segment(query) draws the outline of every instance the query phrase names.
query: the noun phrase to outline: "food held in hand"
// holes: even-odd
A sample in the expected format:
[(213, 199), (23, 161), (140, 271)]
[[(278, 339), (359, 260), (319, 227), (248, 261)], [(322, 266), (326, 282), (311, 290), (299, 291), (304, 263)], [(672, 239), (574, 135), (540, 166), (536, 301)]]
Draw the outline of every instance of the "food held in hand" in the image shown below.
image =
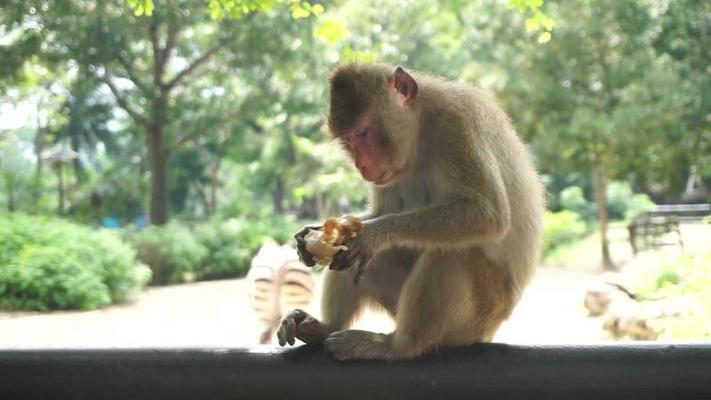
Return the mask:
[(329, 265), (334, 255), (342, 250), (349, 250), (344, 244), (348, 239), (355, 238), (362, 229), (363, 225), (358, 218), (351, 216), (346, 216), (341, 218), (329, 218), (325, 222), (322, 230), (310, 230), (304, 237), (306, 244), (306, 251), (314, 257), (314, 261), (321, 265)]

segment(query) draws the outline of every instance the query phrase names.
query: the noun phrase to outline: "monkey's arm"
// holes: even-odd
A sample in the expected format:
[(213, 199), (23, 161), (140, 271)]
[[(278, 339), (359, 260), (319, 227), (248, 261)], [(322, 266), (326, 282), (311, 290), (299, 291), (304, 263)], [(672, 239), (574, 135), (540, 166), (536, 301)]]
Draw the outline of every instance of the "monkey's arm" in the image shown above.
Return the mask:
[(382, 215), (365, 224), (365, 230), (372, 230), (374, 240), (382, 241), (385, 247), (396, 245), (431, 245), (440, 246), (457, 245), (500, 240), (510, 228), (510, 209), (508, 196), (497, 161), (493, 156), (481, 150), (477, 158), (472, 158), (455, 170), (450, 170), (448, 176), (441, 176), (448, 181), (449, 186), (458, 188), (442, 202), (421, 208), (398, 213)]

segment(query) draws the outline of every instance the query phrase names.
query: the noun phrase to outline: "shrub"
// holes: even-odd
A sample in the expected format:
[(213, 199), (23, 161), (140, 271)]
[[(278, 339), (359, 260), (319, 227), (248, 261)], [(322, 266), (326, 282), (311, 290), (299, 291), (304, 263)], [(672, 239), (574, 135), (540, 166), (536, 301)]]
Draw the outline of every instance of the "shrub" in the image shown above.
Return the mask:
[(93, 229), (54, 218), (28, 216), (21, 214), (0, 214), (0, 308), (47, 311), (53, 309), (82, 309), (87, 310), (126, 300), (129, 296), (140, 289), (150, 277), (150, 273), (145, 266), (136, 263), (134, 251), (120, 240), (113, 232)]
[(705, 246), (700, 249), (677, 256), (660, 252), (658, 257), (651, 259), (651, 263), (645, 264), (636, 277), (637, 283), (633, 289), (641, 300), (656, 300), (674, 307), (682, 306), (684, 311), (679, 314), (673, 313), (659, 316), (654, 320), (655, 326), (662, 331), (661, 340), (680, 340), (699, 339), (708, 340), (711, 336), (711, 326), (708, 322), (711, 318), (711, 300), (708, 295), (711, 288), (711, 248)]
[(153, 275), (151, 284), (160, 285), (194, 281), (197, 277), (198, 272), (208, 256), (208, 249), (198, 241), (187, 226), (177, 222), (172, 222), (163, 226), (151, 226), (140, 231), (127, 231), (127, 240), (135, 247), (139, 259), (151, 268)]
[(251, 259), (267, 237), (274, 238), (277, 242), (284, 243), (291, 239), (298, 226), (292, 218), (281, 216), (273, 216), (257, 219), (238, 219), (232, 218), (225, 221), (216, 221), (204, 224), (196, 228), (195, 234), (199, 242), (208, 249), (208, 256), (198, 275), (198, 279), (212, 279), (228, 277), (244, 276), (247, 272)]
[(581, 216), (584, 220), (589, 221), (596, 218), (596, 209), (595, 204), (586, 200), (582, 188), (578, 186), (569, 186), (561, 191), (559, 197), (561, 207), (574, 212)]
[(198, 241), (208, 249), (208, 254), (200, 270), (199, 279), (213, 279), (238, 276), (242, 276), (246, 274), (249, 261), (252, 255), (250, 246), (243, 242), (243, 232), (240, 225), (234, 220), (230, 220), (223, 222), (207, 223), (197, 227), (195, 234)]
[(583, 237), (586, 233), (586, 226), (583, 220), (577, 213), (568, 210), (564, 210), (559, 212), (554, 212), (546, 211), (544, 222), (545, 231), (543, 252), (544, 256), (548, 255), (555, 249), (562, 245), (573, 242)]
[(607, 192), (608, 208), (610, 219), (623, 220), (628, 220), (632, 218), (655, 205), (646, 194), (634, 194), (628, 182), (614, 181), (609, 184)]
[(151, 226), (141, 231), (126, 231), (126, 238), (134, 246), (141, 261), (149, 265), (154, 274), (152, 284), (161, 285), (201, 280), (245, 276), (251, 259), (268, 236), (282, 243), (291, 239), (298, 226), (292, 218), (283, 216), (266, 216), (262, 218), (240, 219), (232, 218), (225, 221), (215, 220), (199, 224), (192, 229), (182, 223), (174, 221), (164, 226)]

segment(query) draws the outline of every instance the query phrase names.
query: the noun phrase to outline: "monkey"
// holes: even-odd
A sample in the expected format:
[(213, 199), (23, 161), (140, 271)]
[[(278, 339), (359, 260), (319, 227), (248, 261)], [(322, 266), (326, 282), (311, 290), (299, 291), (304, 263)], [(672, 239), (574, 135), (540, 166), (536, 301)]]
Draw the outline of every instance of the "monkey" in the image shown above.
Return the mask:
[[(322, 322), (298, 308), (285, 315), (276, 334), (280, 345), (294, 344), (296, 338), (308, 343), (323, 343), (325, 350), (338, 360), (395, 360), (412, 359), (441, 348), (492, 341), (500, 324), (510, 316), (539, 260), (543, 234), (544, 188), (526, 147), (506, 113), (483, 89), (383, 63), (350, 61), (337, 65), (330, 75), (330, 105), (324, 128), (342, 147), (371, 189), (369, 211), (361, 217), (363, 228), (359, 235), (345, 243), (349, 250), (336, 253), (325, 275), (322, 299)], [(389, 334), (347, 329), (364, 306), (371, 304), (382, 306), (395, 320), (395, 330)], [(303, 237), (313, 226), (305, 227), (295, 235), (300, 260), (310, 267), (314, 260), (305, 250)], [(358, 269), (366, 270), (359, 285), (353, 279)]]

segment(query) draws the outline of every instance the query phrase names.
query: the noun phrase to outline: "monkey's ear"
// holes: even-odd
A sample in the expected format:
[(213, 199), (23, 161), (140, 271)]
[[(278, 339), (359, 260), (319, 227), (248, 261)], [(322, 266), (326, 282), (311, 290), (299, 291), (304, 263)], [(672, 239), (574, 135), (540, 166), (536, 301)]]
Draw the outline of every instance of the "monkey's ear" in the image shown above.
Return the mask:
[(418, 90), (418, 86), (414, 78), (401, 67), (399, 65), (393, 74), (390, 82), (392, 89), (394, 89), (397, 102), (402, 107), (412, 105), (416, 98)]

